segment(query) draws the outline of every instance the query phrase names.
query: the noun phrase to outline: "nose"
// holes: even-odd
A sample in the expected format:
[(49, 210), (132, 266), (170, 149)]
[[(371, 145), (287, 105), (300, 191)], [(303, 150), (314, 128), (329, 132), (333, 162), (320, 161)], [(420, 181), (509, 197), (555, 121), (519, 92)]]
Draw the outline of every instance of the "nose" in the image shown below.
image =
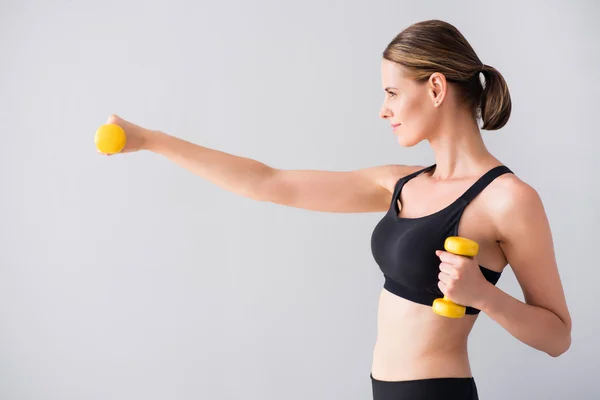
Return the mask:
[(379, 113), (380, 118), (385, 119), (391, 117), (391, 112), (388, 108), (383, 105), (380, 110)]

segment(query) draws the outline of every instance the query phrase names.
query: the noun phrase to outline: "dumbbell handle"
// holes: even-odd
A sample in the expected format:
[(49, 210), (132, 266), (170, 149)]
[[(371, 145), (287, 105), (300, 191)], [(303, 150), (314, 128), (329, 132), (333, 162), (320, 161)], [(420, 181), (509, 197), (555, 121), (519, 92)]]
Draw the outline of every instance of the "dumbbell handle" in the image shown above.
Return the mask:
[[(477, 242), (466, 238), (455, 236), (451, 236), (446, 239), (444, 245), (445, 250), (451, 253), (468, 257), (473, 257), (478, 254), (479, 247)], [(466, 311), (466, 307), (452, 302), (445, 294), (444, 297), (434, 300), (432, 308), (435, 313), (442, 316), (452, 318), (460, 318), (464, 316)]]

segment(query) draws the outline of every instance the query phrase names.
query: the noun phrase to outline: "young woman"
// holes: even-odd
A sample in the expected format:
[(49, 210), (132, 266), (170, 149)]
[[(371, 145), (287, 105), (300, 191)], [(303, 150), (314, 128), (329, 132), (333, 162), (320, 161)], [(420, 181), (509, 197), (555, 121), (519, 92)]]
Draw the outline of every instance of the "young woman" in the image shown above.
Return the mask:
[[(483, 311), (520, 341), (553, 357), (563, 354), (571, 345), (571, 321), (556, 263), (551, 232), (541, 199), (533, 188), (521, 180), (487, 150), (482, 139), (478, 122), (482, 122), (481, 129), (498, 130), (507, 123), (511, 110), (511, 101), (506, 82), (496, 69), (481, 62), (468, 42), (454, 26), (437, 19), (413, 24), (396, 36), (383, 51), (381, 70), (385, 97), (379, 115), (388, 121), (401, 146), (410, 147), (427, 140), (435, 154), (435, 164), (430, 166), (384, 165), (344, 172), (308, 170), (279, 170), (258, 161), (199, 146), (163, 132), (145, 129), (113, 115), (106, 121), (124, 128), (128, 141), (122, 153), (145, 150), (159, 154), (222, 188), (252, 199), (312, 210), (343, 213), (384, 212), (373, 233), (371, 244), (374, 258), (386, 278), (379, 300), (378, 333), (374, 350), (371, 377), (374, 400), (431, 399), (477, 399), (478, 395), (467, 353), (467, 339), (479, 313)], [(473, 258), (444, 251), (444, 239), (449, 236), (467, 237), (479, 243), (479, 253)], [(525, 302), (516, 299), (494, 286), (503, 270), (509, 263), (524, 293)], [(461, 318), (448, 318), (432, 312), (433, 300), (445, 295), (455, 303), (466, 306), (466, 314)]]

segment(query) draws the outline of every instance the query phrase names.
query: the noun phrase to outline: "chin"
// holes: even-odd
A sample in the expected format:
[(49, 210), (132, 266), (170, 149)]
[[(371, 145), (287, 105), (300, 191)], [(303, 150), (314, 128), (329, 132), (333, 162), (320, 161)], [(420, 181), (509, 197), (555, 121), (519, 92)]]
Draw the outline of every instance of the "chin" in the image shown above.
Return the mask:
[(405, 147), (409, 148), (414, 146), (418, 144), (421, 140), (414, 138), (407, 137), (402, 135), (398, 135), (397, 140), (399, 144), (403, 147)]

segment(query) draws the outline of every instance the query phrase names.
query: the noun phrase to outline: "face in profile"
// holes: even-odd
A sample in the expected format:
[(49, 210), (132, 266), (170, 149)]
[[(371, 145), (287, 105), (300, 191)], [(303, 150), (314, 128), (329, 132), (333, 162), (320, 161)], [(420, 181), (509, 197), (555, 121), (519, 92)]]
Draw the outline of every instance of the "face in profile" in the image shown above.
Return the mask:
[(381, 72), (382, 84), (385, 94), (384, 100), (380, 112), (380, 117), (388, 121), (393, 132), (397, 137), (399, 144), (406, 147), (411, 147), (428, 138), (433, 132), (439, 118), (438, 111), (434, 106), (434, 99), (436, 92), (430, 81), (418, 82), (410, 77), (407, 71), (397, 63), (382, 59)]

